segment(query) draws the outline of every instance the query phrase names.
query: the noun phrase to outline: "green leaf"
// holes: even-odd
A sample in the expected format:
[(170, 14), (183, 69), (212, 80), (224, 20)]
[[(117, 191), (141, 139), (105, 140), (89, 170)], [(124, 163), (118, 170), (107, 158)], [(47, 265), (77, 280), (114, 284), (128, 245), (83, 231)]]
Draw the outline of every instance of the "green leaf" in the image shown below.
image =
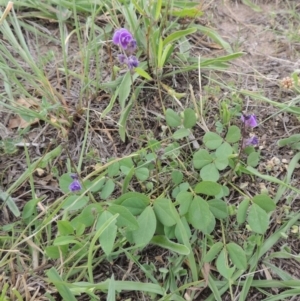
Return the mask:
[(199, 17), (203, 15), (203, 12), (196, 7), (192, 8), (185, 8), (178, 10), (173, 10), (168, 13), (172, 15), (173, 16), (183, 18), (192, 18)]
[(127, 97), (128, 99), (131, 90), (132, 80), (130, 71), (128, 71), (124, 76), (120, 85), (120, 87), (118, 90), (119, 102), (123, 111), (124, 107), (125, 108)]
[(244, 223), (246, 220), (248, 208), (249, 208), (250, 200), (246, 198), (239, 204), (237, 212), (237, 221), (239, 225)]
[(233, 153), (233, 149), (229, 143), (227, 142), (222, 143), (218, 148), (217, 148), (215, 153), (217, 158), (227, 158)]
[(115, 204), (124, 206), (125, 207), (135, 216), (141, 214), (144, 210), (150, 203), (150, 199), (145, 195), (141, 193), (135, 192), (130, 192), (124, 194), (116, 200), (115, 199)]
[(138, 218), (137, 220), (139, 227), (140, 228), (134, 231), (133, 232), (133, 239), (136, 245), (140, 246), (144, 246), (148, 244), (151, 240), (152, 239), (155, 232), (156, 226), (156, 217), (153, 211), (152, 207), (148, 206), (142, 213)]
[(175, 208), (170, 199), (163, 198), (159, 198), (154, 201), (154, 211), (159, 221), (165, 226), (170, 227), (176, 224), (176, 221), (174, 213)]
[(204, 231), (210, 226), (211, 222), (215, 220), (215, 219), (213, 215), (209, 209), (209, 206), (205, 200), (198, 196), (195, 196), (191, 204), (189, 209), (187, 218), (188, 222), (192, 224), (193, 227), (199, 230)]
[(235, 143), (239, 141), (241, 137), (241, 133), (240, 128), (235, 125), (231, 126), (230, 126), (226, 135), (225, 140), (230, 143)]
[(190, 252), (189, 248), (184, 245), (172, 242), (167, 238), (166, 237), (161, 235), (162, 236), (155, 236), (151, 239), (151, 243), (155, 245), (157, 245), (161, 247), (169, 250), (173, 252), (177, 253), (181, 255), (188, 255)]
[(269, 224), (269, 217), (265, 210), (264, 211), (261, 207), (254, 203), (251, 207), (249, 211), (248, 218), (248, 222), (252, 230), (253, 231), (259, 234), (264, 234), (268, 228)]
[(215, 165), (216, 164), (211, 163), (203, 167), (200, 172), (200, 177), (201, 177), (203, 181), (210, 181), (217, 182), (219, 179), (219, 172)]
[(62, 175), (59, 179), (59, 186), (61, 190), (65, 193), (69, 193), (70, 191), (69, 186), (73, 181), (73, 180), (70, 175), (69, 173), (66, 173)]
[(142, 181), (142, 182), (147, 180), (149, 177), (149, 169), (145, 167), (137, 167), (139, 168), (135, 169), (135, 176), (136, 176), (138, 180)]
[(100, 194), (101, 199), (106, 199), (111, 195), (114, 190), (115, 186), (114, 181), (110, 179), (108, 179), (105, 184)]
[[(113, 249), (114, 244), (117, 233), (117, 226), (115, 225), (116, 221), (117, 220), (113, 220), (104, 230), (99, 237), (99, 241), (102, 249), (106, 255), (106, 257), (110, 255)], [(96, 230), (99, 230), (104, 223), (110, 219), (114, 215), (107, 211), (104, 211), (100, 216), (98, 219), (96, 226)]]
[(188, 211), (193, 198), (193, 194), (191, 192), (181, 191), (181, 193), (180, 191), (176, 197), (176, 201), (180, 204), (179, 207), (179, 212), (181, 216), (186, 214)]
[(33, 199), (27, 202), (24, 207), (22, 213), (22, 219), (25, 220), (32, 217), (37, 214), (37, 209), (36, 207), (38, 203), (43, 199), (41, 198), (36, 198), (38, 199)]
[(227, 205), (224, 201), (217, 199), (213, 200), (208, 201), (208, 203), (210, 210), (217, 219), (224, 219), (228, 217), (228, 210)]
[(109, 165), (107, 169), (108, 173), (109, 178), (110, 177), (113, 177), (119, 174), (120, 163), (119, 162), (115, 162), (115, 163)]
[(166, 111), (166, 120), (167, 124), (171, 127), (176, 127), (180, 125), (181, 123), (181, 119), (179, 115), (173, 110), (169, 108)]
[(222, 157), (217, 157), (214, 162), (217, 169), (219, 170), (223, 170), (228, 167), (229, 163), (229, 162), (228, 158)]
[(177, 40), (181, 38), (182, 37), (186, 36), (193, 33), (197, 31), (197, 29), (195, 28), (187, 28), (189, 29), (181, 30), (174, 32), (165, 38), (163, 42), (163, 44), (164, 48), (167, 44)]
[(240, 246), (235, 243), (231, 243), (233, 242), (226, 244), (226, 247), (230, 258), (233, 263), (238, 269), (245, 270), (247, 269), (247, 260), (245, 252)]
[(193, 158), (193, 164), (196, 169), (199, 169), (205, 166), (213, 161), (213, 157), (209, 154), (207, 150), (202, 149), (194, 153)]
[(59, 236), (54, 239), (53, 244), (55, 246), (60, 246), (72, 244), (77, 244), (79, 243), (75, 238), (74, 236), (64, 235), (66, 236)]
[(67, 210), (70, 211), (77, 210), (81, 209), (86, 206), (89, 201), (89, 198), (85, 196), (83, 196), (71, 195), (66, 198), (63, 203), (62, 208)]
[(51, 267), (46, 273), (47, 276), (50, 282), (53, 283), (59, 293), (64, 300), (72, 301), (76, 301), (76, 299), (70, 290), (68, 286), (61, 277), (57, 271), (54, 267)]
[(184, 117), (183, 124), (186, 129), (189, 129), (196, 125), (197, 120), (195, 112), (190, 108), (188, 108), (184, 110)]
[(119, 214), (116, 225), (119, 227), (126, 227), (130, 230), (132, 231), (138, 229), (138, 224), (135, 217), (132, 214), (126, 207), (119, 205), (112, 204), (112, 205), (108, 207), (108, 211), (113, 214), (113, 215), (118, 213)]
[(134, 71), (138, 74), (144, 78), (148, 80), (152, 80), (152, 78), (146, 71), (139, 67), (135, 67), (137, 68), (134, 68)]
[(69, 235), (74, 234), (74, 230), (70, 222), (65, 220), (60, 220), (62, 221), (57, 221), (57, 228), (58, 226), (59, 233), (61, 236), (65, 235)]
[(190, 130), (185, 128), (180, 128), (182, 129), (179, 129), (173, 133), (172, 137), (176, 140), (178, 140), (186, 137), (190, 135)]
[(254, 167), (256, 167), (258, 165), (260, 158), (260, 154), (257, 152), (252, 152), (252, 154), (251, 152), (247, 158), (247, 165)]
[(219, 254), (223, 247), (223, 243), (222, 242), (219, 242), (215, 243), (205, 255), (203, 260), (205, 261), (203, 262), (212, 262), (217, 255)]
[(183, 175), (181, 171), (177, 170), (173, 170), (171, 174), (171, 177), (174, 184), (177, 185), (181, 183), (183, 179)]
[(268, 213), (276, 209), (276, 205), (274, 201), (267, 195), (263, 194), (260, 194), (253, 197), (252, 201)]
[(102, 188), (104, 184), (106, 179), (105, 177), (101, 175), (101, 176), (97, 178), (92, 181), (87, 180), (83, 182), (83, 187), (90, 190), (92, 192), (99, 192)]
[(215, 196), (219, 194), (222, 190), (222, 186), (219, 184), (215, 182), (209, 181), (202, 181), (195, 186), (194, 191), (199, 194), (204, 194), (210, 196)]
[(203, 141), (205, 145), (207, 148), (212, 150), (216, 149), (222, 144), (223, 140), (219, 135), (213, 132), (208, 132), (204, 135), (203, 140)]
[(278, 146), (281, 147), (288, 145), (289, 145), (300, 142), (300, 134), (293, 134), (295, 135), (291, 135), (290, 137), (278, 140), (277, 143)]
[(216, 264), (217, 269), (222, 276), (228, 280), (231, 278), (235, 270), (235, 268), (234, 267), (230, 268), (228, 265), (228, 260), (226, 254), (225, 248), (223, 248), (217, 259)]
[[(183, 215), (180, 219), (181, 223), (180, 225), (177, 221), (175, 228), (175, 236), (179, 243), (184, 243), (183, 235), (188, 239), (190, 239), (192, 235), (190, 227), (185, 217)], [(182, 230), (186, 231), (185, 232), (182, 236)]]

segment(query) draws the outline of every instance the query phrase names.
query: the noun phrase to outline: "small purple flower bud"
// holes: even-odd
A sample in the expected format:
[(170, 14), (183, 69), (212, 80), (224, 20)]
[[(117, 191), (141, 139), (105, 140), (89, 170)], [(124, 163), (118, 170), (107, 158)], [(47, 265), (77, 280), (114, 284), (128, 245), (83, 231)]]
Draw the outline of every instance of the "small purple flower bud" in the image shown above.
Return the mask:
[(254, 115), (244, 115), (244, 113), (241, 117), (242, 122), (246, 125), (245, 126), (254, 128), (255, 127), (258, 125), (256, 118), (256, 116)]
[(256, 136), (252, 136), (254, 137), (249, 138), (245, 140), (244, 139), (243, 146), (244, 148), (251, 145), (258, 145), (259, 142), (257, 137)]
[(123, 28), (120, 29), (115, 31), (115, 32), (112, 39), (114, 44), (119, 45), (125, 50), (126, 50), (128, 46), (133, 47), (134, 43), (136, 46), (136, 41), (134, 40), (132, 35), (127, 29)]
[(127, 59), (126, 55), (122, 54), (118, 54), (117, 57), (120, 63), (122, 64), (126, 64), (127, 63)]
[(127, 52), (128, 54), (132, 54), (136, 49), (137, 47), (137, 43), (135, 39), (134, 39), (128, 44), (127, 48)]
[(131, 69), (138, 66), (139, 64), (139, 63), (138, 59), (134, 56), (130, 55), (132, 56), (129, 56), (127, 60), (127, 64), (129, 68), (130, 69)]
[(73, 181), (69, 186), (69, 190), (72, 192), (76, 192), (81, 190), (82, 188), (80, 183), (79, 180), (75, 179)]

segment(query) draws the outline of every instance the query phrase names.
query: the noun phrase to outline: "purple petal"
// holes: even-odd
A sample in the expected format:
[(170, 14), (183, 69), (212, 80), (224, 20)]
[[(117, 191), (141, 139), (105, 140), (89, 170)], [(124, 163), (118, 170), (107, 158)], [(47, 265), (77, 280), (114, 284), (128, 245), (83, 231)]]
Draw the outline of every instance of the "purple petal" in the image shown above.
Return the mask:
[(244, 147), (245, 147), (253, 145), (258, 145), (259, 141), (257, 137), (256, 136), (252, 136), (254, 137), (249, 138), (245, 140), (244, 139), (243, 146)]
[(255, 127), (258, 125), (257, 120), (255, 115), (243, 115), (241, 116), (241, 120), (245, 125), (245, 126), (254, 128)]
[(131, 56), (128, 57), (127, 64), (130, 69), (131, 69), (138, 66), (139, 62), (137, 58), (136, 57), (131, 55)]
[(123, 64), (127, 64), (127, 59), (126, 55), (122, 54), (118, 54), (117, 57), (120, 63)]
[(69, 186), (69, 190), (72, 192), (80, 191), (82, 188), (80, 183), (76, 178)]
[(126, 29), (124, 28), (122, 28), (114, 32), (113, 39), (112, 39), (114, 44), (119, 45), (124, 49), (126, 50), (129, 44), (133, 41), (134, 41), (132, 34)]

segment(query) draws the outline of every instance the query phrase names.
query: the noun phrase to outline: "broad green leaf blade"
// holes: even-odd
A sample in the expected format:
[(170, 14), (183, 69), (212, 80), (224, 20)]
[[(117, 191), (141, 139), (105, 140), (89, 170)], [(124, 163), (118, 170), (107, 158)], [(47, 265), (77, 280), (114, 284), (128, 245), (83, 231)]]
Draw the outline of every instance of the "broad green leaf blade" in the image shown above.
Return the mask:
[(144, 210), (150, 203), (150, 199), (145, 195), (141, 193), (135, 192), (130, 192), (124, 194), (115, 201), (115, 204), (121, 205), (127, 208), (134, 216), (137, 215), (141, 214)]
[(252, 152), (252, 154), (251, 152), (247, 158), (247, 165), (254, 167), (256, 167), (258, 165), (260, 158), (260, 154), (257, 152)]
[(215, 153), (216, 157), (221, 158), (228, 158), (231, 154), (232, 156), (233, 150), (231, 146), (228, 142), (225, 142), (223, 143), (217, 148)]
[(249, 211), (248, 218), (248, 222), (250, 226), (253, 231), (260, 234), (264, 234), (268, 228), (269, 224), (269, 217), (265, 210), (264, 211), (261, 207), (254, 203), (251, 207)]
[(89, 201), (89, 199), (87, 196), (83, 196), (71, 195), (67, 197), (63, 202), (62, 208), (69, 211), (77, 210), (81, 209), (85, 207)]
[(100, 197), (103, 199), (107, 199), (112, 193), (114, 191), (115, 185), (114, 181), (110, 179), (108, 179), (105, 184), (102, 190), (101, 189)]
[(205, 145), (207, 148), (212, 150), (216, 149), (222, 144), (223, 140), (219, 135), (213, 132), (208, 132), (204, 135), (203, 140), (203, 141)]
[[(114, 244), (117, 232), (116, 220), (115, 220), (109, 224), (99, 237), (99, 241), (102, 249), (106, 255), (106, 257), (110, 255), (113, 249)], [(106, 211), (104, 211), (100, 216), (98, 219), (96, 226), (96, 230), (100, 230), (99, 229), (102, 225), (113, 217), (113, 216), (110, 212)]]
[(223, 170), (227, 168), (229, 164), (229, 162), (228, 158), (224, 157), (217, 157), (215, 161), (214, 160), (215, 165), (218, 170)]
[(148, 80), (152, 80), (152, 78), (146, 71), (139, 67), (136, 67), (134, 70), (136, 73)]
[(171, 34), (164, 39), (163, 44), (164, 48), (168, 43), (170, 43), (179, 39), (182, 37), (186, 36), (193, 33), (197, 31), (197, 29), (195, 28), (187, 28), (189, 29), (181, 30), (177, 31)]
[(199, 194), (202, 194), (210, 196), (215, 196), (219, 194), (222, 190), (222, 186), (219, 184), (215, 182), (211, 181), (202, 181), (195, 186), (194, 191)]
[(195, 112), (190, 108), (188, 108), (184, 110), (184, 117), (183, 124), (186, 129), (189, 129), (196, 125), (197, 120)]
[(119, 90), (118, 89), (119, 102), (123, 111), (124, 107), (125, 108), (127, 97), (128, 99), (131, 90), (132, 80), (131, 74), (129, 70), (124, 76), (122, 82), (121, 82)]
[(212, 262), (217, 255), (219, 254), (223, 247), (223, 243), (222, 242), (219, 242), (215, 243), (205, 255), (203, 260), (205, 261), (203, 262)]
[(213, 215), (209, 209), (209, 206), (205, 200), (198, 196), (195, 196), (189, 208), (187, 219), (189, 223), (191, 223), (193, 227), (204, 232), (206, 232), (209, 227), (210, 227), (211, 223), (215, 221), (215, 219)]
[(226, 135), (225, 140), (230, 143), (235, 143), (239, 141), (241, 137), (241, 132), (240, 128), (235, 125), (231, 126), (230, 126)]
[(196, 169), (200, 169), (213, 161), (213, 157), (209, 154), (207, 150), (202, 149), (194, 153), (193, 158), (193, 164)]
[(152, 239), (155, 232), (156, 226), (156, 217), (152, 208), (152, 207), (148, 206), (142, 213), (138, 218), (137, 221), (139, 225), (139, 229), (133, 231), (133, 238), (136, 245), (140, 246), (144, 246), (148, 244), (151, 240)]
[(179, 185), (182, 182), (183, 178), (183, 173), (181, 171), (177, 170), (173, 170), (171, 174), (172, 181), (175, 185)]
[(244, 251), (240, 246), (235, 243), (229, 243), (225, 245), (229, 254), (229, 256), (231, 260), (238, 269), (246, 270), (247, 268), (247, 260), (246, 255)]
[(114, 275), (113, 273), (110, 279), (108, 288), (107, 297), (106, 301), (116, 301), (116, 289), (115, 284)]
[(151, 243), (159, 246), (181, 255), (188, 255), (190, 252), (189, 248), (184, 245), (179, 244), (171, 241), (164, 236), (155, 236), (151, 239)]
[(190, 130), (185, 128), (180, 128), (182, 129), (179, 129), (173, 133), (172, 137), (176, 140), (178, 140), (189, 136), (190, 134)]
[(179, 204), (179, 212), (181, 216), (185, 215), (188, 211), (193, 198), (193, 194), (191, 192), (183, 191), (176, 196), (176, 200)]
[(290, 137), (278, 140), (277, 143), (278, 146), (281, 147), (288, 145), (292, 145), (292, 144), (300, 142), (300, 134), (293, 134), (295, 135), (291, 135)]
[(164, 198), (159, 198), (154, 201), (154, 211), (159, 221), (165, 226), (170, 227), (176, 224), (176, 221), (174, 213), (175, 208), (170, 199)]
[(181, 119), (179, 115), (173, 110), (169, 108), (166, 111), (166, 120), (167, 124), (171, 127), (176, 127), (180, 125), (181, 123)]
[(228, 261), (226, 253), (225, 248), (223, 248), (216, 261), (216, 265), (217, 269), (222, 276), (228, 280), (231, 279), (232, 276), (235, 270), (235, 268), (234, 267), (230, 268), (228, 265)]
[(249, 199), (245, 199), (239, 204), (237, 212), (237, 221), (239, 225), (243, 224), (246, 220), (248, 208), (249, 208), (250, 201)]
[(143, 182), (147, 180), (149, 177), (149, 173), (150, 175), (149, 169), (145, 167), (140, 167), (135, 169), (135, 175), (137, 178), (139, 180)]
[(138, 227), (139, 227), (135, 217), (132, 214), (126, 207), (119, 205), (112, 204), (112, 205), (108, 207), (108, 211), (112, 213), (112, 214), (116, 214), (118, 213), (119, 215), (117, 219), (117, 223), (116, 223), (118, 227), (126, 227), (130, 230), (132, 231), (138, 229)]
[(46, 274), (51, 283), (53, 283), (59, 293), (64, 300), (75, 301), (77, 300), (71, 292), (69, 288), (65, 283), (57, 271), (53, 266), (51, 269), (46, 272)]
[(226, 202), (223, 201), (218, 199), (214, 199), (216, 200), (212, 200), (208, 201), (209, 208), (210, 210), (217, 219), (226, 219), (228, 216), (228, 210)]
[(259, 194), (259, 195), (254, 196), (252, 201), (268, 213), (276, 209), (276, 205), (274, 201), (267, 195), (263, 194)]
[(209, 181), (216, 182), (218, 181), (220, 176), (219, 173), (218, 169), (216, 168), (215, 164), (211, 163), (203, 167), (200, 172), (200, 176), (203, 181)]

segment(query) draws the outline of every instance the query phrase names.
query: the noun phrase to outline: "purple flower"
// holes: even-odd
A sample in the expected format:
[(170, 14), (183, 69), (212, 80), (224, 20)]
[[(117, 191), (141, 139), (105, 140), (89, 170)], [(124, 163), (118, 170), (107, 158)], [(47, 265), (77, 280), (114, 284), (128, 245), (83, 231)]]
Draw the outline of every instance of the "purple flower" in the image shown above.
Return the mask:
[(116, 30), (113, 36), (113, 43), (117, 45), (119, 45), (125, 50), (128, 48), (130, 51), (134, 51), (136, 47), (136, 42), (132, 35), (127, 29), (123, 28)]
[(246, 125), (245, 126), (254, 128), (255, 127), (258, 125), (256, 118), (256, 116), (254, 115), (244, 115), (244, 113), (241, 117), (242, 122)]
[(139, 62), (137, 58), (134, 56), (132, 55), (128, 57), (127, 64), (129, 68), (130, 69), (131, 69), (138, 66)]
[(257, 137), (255, 136), (252, 137), (244, 140), (243, 145), (244, 148), (248, 146), (254, 145), (258, 145), (258, 141), (259, 142)]
[(120, 54), (117, 56), (120, 63), (122, 64), (126, 64), (129, 68), (130, 69), (131, 69), (138, 66), (139, 62), (137, 58), (136, 57), (132, 55), (128, 57), (127, 56), (123, 54)]
[(72, 174), (70, 175), (73, 180), (73, 181), (69, 186), (69, 190), (72, 192), (76, 192), (81, 190), (82, 188), (80, 183), (78, 179), (78, 175), (76, 174)]

